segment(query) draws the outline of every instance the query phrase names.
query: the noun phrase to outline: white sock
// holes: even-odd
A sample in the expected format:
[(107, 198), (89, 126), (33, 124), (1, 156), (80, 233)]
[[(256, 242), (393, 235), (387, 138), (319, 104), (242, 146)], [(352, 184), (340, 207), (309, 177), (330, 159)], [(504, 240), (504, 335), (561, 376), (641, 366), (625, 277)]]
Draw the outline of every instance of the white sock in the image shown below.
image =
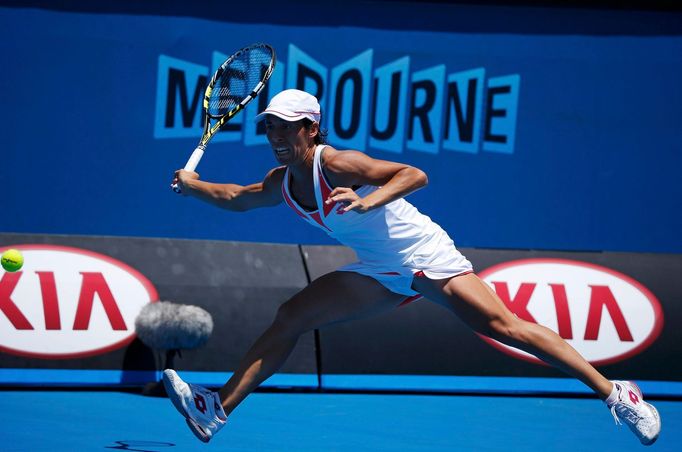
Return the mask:
[(604, 402), (609, 406), (613, 405), (618, 399), (619, 392), (615, 382), (611, 382), (613, 383), (613, 388), (610, 394), (606, 399)]

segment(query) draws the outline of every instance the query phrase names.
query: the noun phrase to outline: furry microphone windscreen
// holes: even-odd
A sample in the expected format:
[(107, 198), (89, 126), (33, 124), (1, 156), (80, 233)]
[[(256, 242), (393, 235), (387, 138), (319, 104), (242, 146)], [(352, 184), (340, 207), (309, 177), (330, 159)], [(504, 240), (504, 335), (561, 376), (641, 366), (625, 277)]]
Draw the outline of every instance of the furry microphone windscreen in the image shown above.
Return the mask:
[(140, 312), (136, 318), (135, 325), (137, 335), (142, 342), (149, 347), (156, 350), (193, 349), (200, 347), (207, 341), (213, 329), (213, 321), (210, 313), (199, 307), (190, 305), (178, 304), (166, 301), (147, 304)]

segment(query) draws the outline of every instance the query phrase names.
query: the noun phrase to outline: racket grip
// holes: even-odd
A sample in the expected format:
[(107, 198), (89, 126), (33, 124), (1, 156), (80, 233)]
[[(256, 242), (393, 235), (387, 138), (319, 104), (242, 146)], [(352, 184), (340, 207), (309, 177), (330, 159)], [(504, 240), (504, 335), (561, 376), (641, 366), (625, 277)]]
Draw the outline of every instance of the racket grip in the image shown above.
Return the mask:
[[(199, 145), (193, 152), (185, 165), (184, 170), (189, 171), (194, 171), (198, 165), (198, 164), (203, 156), (205, 149), (205, 145)], [(174, 183), (170, 185), (174, 192), (181, 193), (181, 189), (177, 183)]]
[(205, 145), (199, 145), (193, 152), (185, 165), (184, 170), (189, 171), (194, 171), (198, 165), (198, 164), (203, 156), (205, 149)]

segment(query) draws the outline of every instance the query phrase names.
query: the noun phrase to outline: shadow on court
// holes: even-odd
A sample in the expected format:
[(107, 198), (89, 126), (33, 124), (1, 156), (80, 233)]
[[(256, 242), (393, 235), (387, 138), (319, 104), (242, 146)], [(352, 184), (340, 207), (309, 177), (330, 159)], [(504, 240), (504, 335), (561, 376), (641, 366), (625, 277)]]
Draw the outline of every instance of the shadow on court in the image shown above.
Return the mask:
[(123, 440), (119, 441), (115, 441), (116, 445), (114, 446), (108, 446), (105, 448), (112, 449), (143, 452), (153, 452), (176, 446), (176, 444), (166, 442), (150, 441), (128, 440)]

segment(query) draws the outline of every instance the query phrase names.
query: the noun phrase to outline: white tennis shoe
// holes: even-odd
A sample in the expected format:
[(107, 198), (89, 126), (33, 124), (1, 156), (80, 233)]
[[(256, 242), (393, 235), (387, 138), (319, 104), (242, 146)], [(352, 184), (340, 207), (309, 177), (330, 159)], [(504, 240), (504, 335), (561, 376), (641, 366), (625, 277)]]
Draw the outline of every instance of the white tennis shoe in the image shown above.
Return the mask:
[(650, 404), (645, 402), (640, 389), (634, 382), (626, 381), (611, 381), (614, 385), (614, 389), (609, 398), (605, 401), (610, 410), (617, 424), (626, 424), (644, 445), (652, 445), (657, 439), (661, 429), (661, 423), (659, 415), (655, 407)]
[(203, 442), (207, 442), (226, 424), (227, 418), (221, 405), (218, 393), (206, 389), (200, 386), (186, 383), (180, 378), (174, 370), (166, 369), (163, 373), (163, 383), (170, 400), (178, 411), (184, 416), (191, 431)]

